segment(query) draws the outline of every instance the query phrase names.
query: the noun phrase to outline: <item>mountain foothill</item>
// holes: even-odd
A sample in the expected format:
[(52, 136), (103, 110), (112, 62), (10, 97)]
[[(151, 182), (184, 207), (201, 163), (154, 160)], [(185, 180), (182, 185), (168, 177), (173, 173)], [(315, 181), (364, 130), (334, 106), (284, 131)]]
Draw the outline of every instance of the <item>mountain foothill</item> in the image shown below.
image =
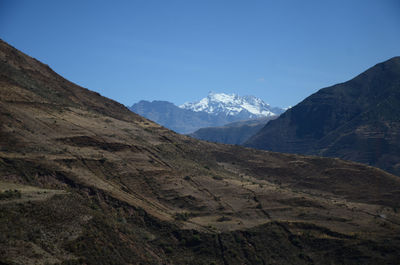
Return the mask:
[[(50, 67), (16, 49), (4, 41), (0, 41), (0, 264), (279, 264), (397, 264), (400, 251), (400, 178), (385, 171), (365, 164), (334, 158), (282, 153), (203, 141), (177, 133), (131, 111), (121, 104), (75, 84), (54, 72)], [(350, 113), (341, 119), (357, 121), (357, 135), (379, 135), (385, 132), (376, 130), (383, 113), (393, 113), (393, 117), (384, 119), (383, 124), (395, 124), (396, 114), (387, 106), (398, 99), (395, 89), (385, 91), (383, 87), (390, 82), (377, 78), (374, 72), (364, 76), (382, 85), (382, 91), (376, 98), (376, 109), (357, 117)], [(325, 131), (338, 125), (328, 121), (321, 129), (317, 129), (314, 134), (304, 129), (291, 131), (293, 135), (306, 136), (310, 139), (324, 139)], [(260, 132), (269, 128), (269, 124), (291, 124), (287, 117), (299, 109), (295, 107), (269, 123)], [(344, 108), (355, 91), (348, 95), (343, 86), (340, 92), (328, 90), (326, 102), (338, 93), (343, 97)], [(393, 66), (393, 62), (379, 66), (381, 73)], [(366, 119), (372, 120), (369, 127), (359, 125)], [(356, 89), (365, 90), (361, 81), (356, 81)], [(359, 106), (365, 106), (369, 102), (360, 97)], [(348, 132), (347, 123), (340, 123)]]

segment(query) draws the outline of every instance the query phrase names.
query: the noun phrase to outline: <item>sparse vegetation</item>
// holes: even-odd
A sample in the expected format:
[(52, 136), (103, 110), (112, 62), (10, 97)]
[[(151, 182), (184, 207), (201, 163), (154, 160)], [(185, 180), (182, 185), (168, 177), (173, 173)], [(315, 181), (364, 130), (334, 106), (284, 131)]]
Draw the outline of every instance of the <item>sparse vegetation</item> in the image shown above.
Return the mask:
[[(0, 41), (1, 95), (1, 116), (9, 127), (1, 131), (0, 176), (0, 263), (11, 264), (110, 264), (270, 264), (396, 264), (400, 252), (398, 207), (400, 184), (399, 179), (380, 170), (342, 160), (273, 153), (232, 146), (202, 142), (170, 132), (133, 114), (121, 106), (77, 86), (59, 77), (38, 62), (22, 54)], [(72, 101), (68, 90), (76, 96)], [(385, 214), (385, 219), (373, 216)], [(30, 99), (29, 104), (24, 104), (24, 99)], [(2, 113), (12, 113), (12, 118)]]
[(217, 222), (223, 222), (233, 220), (231, 218), (226, 216), (221, 216), (223, 217), (219, 217), (217, 220)]
[(185, 221), (189, 220), (189, 217), (190, 219), (193, 215), (192, 213), (184, 212), (182, 213), (177, 213), (174, 215), (174, 219), (178, 221)]
[(215, 175), (211, 177), (215, 180), (219, 180), (219, 181), (224, 179), (220, 176), (216, 175)]
[(9, 199), (17, 198), (21, 198), (21, 192), (18, 190), (6, 190), (2, 192), (0, 192), (0, 200)]

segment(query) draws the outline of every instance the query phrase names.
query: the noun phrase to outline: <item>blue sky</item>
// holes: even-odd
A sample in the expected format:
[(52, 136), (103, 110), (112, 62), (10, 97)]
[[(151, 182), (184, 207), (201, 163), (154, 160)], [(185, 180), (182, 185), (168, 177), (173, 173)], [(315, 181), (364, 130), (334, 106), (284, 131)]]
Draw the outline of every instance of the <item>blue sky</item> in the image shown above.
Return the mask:
[(116, 1), (42, 1), (0, 0), (0, 37), (15, 47), (49, 65), (52, 69), (73, 82), (127, 105), (131, 105), (140, 100), (165, 100), (180, 104), (201, 99), (210, 91), (232, 93), (257, 96), (274, 106), (286, 107), (295, 104), (323, 87), (346, 81), (375, 64), (400, 54), (400, 0), (310, 1), (189, 1), (154, 1), (150, 0)]

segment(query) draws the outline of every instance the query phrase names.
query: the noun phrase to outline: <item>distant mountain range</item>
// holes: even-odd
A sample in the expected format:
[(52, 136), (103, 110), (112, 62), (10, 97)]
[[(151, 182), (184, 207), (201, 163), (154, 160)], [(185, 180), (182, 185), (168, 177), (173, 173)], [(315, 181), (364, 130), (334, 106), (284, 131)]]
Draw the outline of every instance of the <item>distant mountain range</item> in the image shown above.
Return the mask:
[(285, 110), (278, 107), (272, 107), (257, 97), (251, 96), (239, 96), (235, 94), (216, 93), (210, 92), (207, 97), (193, 103), (186, 103), (178, 107), (171, 102), (163, 101), (141, 101), (131, 106), (129, 109), (134, 112), (160, 124), (179, 133), (186, 134), (191, 133), (201, 128), (208, 127), (222, 126), (229, 123), (240, 121), (265, 117), (270, 118), (276, 117)]
[(322, 89), (287, 111), (277, 119), (269, 123), (246, 143), (246, 146), (280, 152), (307, 154), (341, 158), (376, 166), (395, 174), (400, 175), (400, 57), (394, 57), (367, 70), (350, 81)]
[(266, 103), (262, 100), (254, 96), (244, 96), (242, 97), (236, 94), (232, 94), (218, 93), (210, 92), (206, 98), (204, 98), (197, 102), (191, 103), (186, 103), (178, 107), (185, 109), (191, 110), (197, 112), (205, 112), (214, 115), (224, 114), (227, 116), (240, 116), (246, 119), (251, 119), (263, 117), (271, 117), (276, 116), (280, 114), (284, 111), (282, 108), (275, 107), (275, 108)]

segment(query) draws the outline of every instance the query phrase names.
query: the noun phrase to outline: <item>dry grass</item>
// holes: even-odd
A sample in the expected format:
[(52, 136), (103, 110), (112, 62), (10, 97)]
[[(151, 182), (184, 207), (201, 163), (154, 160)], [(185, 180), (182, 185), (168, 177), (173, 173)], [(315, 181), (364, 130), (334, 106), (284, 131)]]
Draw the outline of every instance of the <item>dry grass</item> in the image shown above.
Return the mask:
[[(340, 160), (274, 153), (227, 145), (208, 143), (177, 134), (132, 113), (121, 105), (66, 81), (41, 64), (21, 55), (11, 55), (2, 61), (4, 74), (0, 76), (0, 190), (19, 190), (22, 197), (1, 200), (2, 221), (9, 238), (0, 238), (8, 250), (6, 257), (19, 264), (26, 262), (17, 258), (19, 253), (24, 259), (29, 255), (20, 253), (28, 244), (35, 250), (36, 239), (44, 252), (27, 263), (66, 261), (71, 254), (71, 262), (98, 264), (104, 262), (128, 263), (135, 259), (144, 263), (209, 264), (259, 264), (263, 262), (294, 264), (321, 263), (342, 263), (353, 259), (365, 264), (366, 257), (375, 262), (393, 258), (398, 250), (397, 243), (400, 230), (400, 179), (383, 171), (363, 165)], [(56, 245), (56, 250), (44, 249), (50, 244)], [(318, 250), (318, 243), (330, 250)], [(37, 234), (31, 235), (31, 229), (40, 229)], [(361, 253), (354, 258), (352, 253)], [(267, 249), (264, 242), (270, 242)]]

